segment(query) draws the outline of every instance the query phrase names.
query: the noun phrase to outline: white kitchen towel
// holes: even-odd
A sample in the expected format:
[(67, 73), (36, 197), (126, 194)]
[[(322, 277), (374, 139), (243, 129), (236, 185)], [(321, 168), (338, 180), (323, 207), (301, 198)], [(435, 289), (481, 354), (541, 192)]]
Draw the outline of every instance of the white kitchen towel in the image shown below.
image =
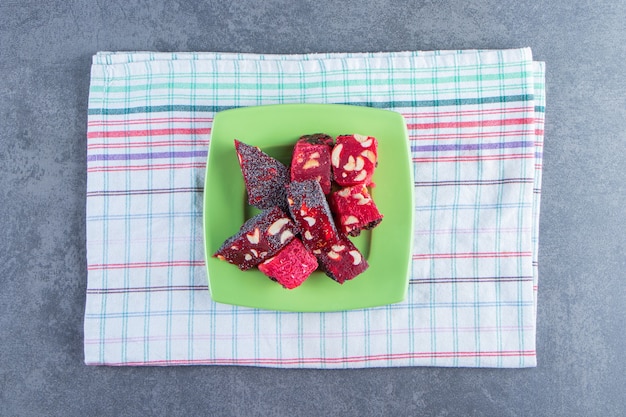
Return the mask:
[[(530, 48), (507, 50), (291, 55), (200, 53), (103, 52), (94, 56), (91, 75), (88, 128), (87, 252), (88, 282), (84, 330), (85, 363), (95, 365), (177, 365), (210, 364), (328, 368), (406, 366), (535, 367), (536, 300), (538, 273), (537, 259), (544, 107), (544, 64), (533, 61)], [(287, 313), (231, 306), (213, 302), (208, 291), (202, 244), (202, 193), (213, 115), (222, 109), (278, 103), (343, 103), (385, 108), (401, 113), (407, 122), (415, 177), (415, 215), (412, 276), (406, 301), (389, 306), (331, 313)]]

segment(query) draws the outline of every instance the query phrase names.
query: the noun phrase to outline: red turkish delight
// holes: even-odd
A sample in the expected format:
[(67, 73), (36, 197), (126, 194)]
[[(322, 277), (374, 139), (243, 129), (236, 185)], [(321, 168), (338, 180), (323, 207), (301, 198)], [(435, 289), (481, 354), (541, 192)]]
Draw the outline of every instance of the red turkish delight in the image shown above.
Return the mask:
[(303, 283), (318, 266), (317, 258), (307, 250), (299, 239), (294, 239), (275, 255), (259, 264), (258, 269), (272, 279), (288, 289), (292, 289), (297, 287)]
[(352, 135), (344, 135), (338, 136), (334, 147), (331, 154), (331, 162), (334, 180), (341, 186), (349, 186), (362, 184), (368, 186), (371, 182), (372, 176), (377, 165), (377, 141), (374, 137), (356, 134)]
[(371, 229), (378, 225), (382, 220), (383, 216), (378, 210), (365, 185), (357, 185), (355, 186), (347, 187), (332, 193), (330, 197), (330, 206), (335, 216), (336, 224), (340, 231), (348, 235), (357, 236), (365, 229)]
[(291, 166), (291, 180), (300, 181), (310, 179), (315, 179), (319, 181), (324, 194), (328, 194), (331, 189), (331, 172), (330, 157), (333, 144), (333, 138), (325, 134), (304, 135), (297, 141), (293, 151)]
[(235, 146), (245, 183), (248, 196), (248, 203), (253, 206), (260, 209), (265, 209), (277, 206), (287, 211), (285, 191), (285, 187), (289, 182), (290, 177), (288, 168), (277, 160), (263, 152), (257, 147), (251, 146), (237, 140), (235, 140)]
[(352, 279), (366, 270), (369, 266), (366, 260), (362, 254), (348, 238), (341, 236), (334, 243), (325, 247), (313, 250), (313, 252), (317, 257), (323, 271), (334, 280), (341, 284), (348, 280)]
[(307, 180), (303, 181), (292, 181), (287, 188), (287, 199), (292, 217), (300, 230), (305, 247), (310, 250), (316, 249), (322, 247), (335, 240), (337, 235), (337, 230), (334, 223), (332, 215), (324, 194), (318, 181), (314, 180)]
[(242, 225), (238, 233), (227, 239), (213, 256), (236, 265), (242, 270), (247, 270), (257, 265), (261, 262), (274, 255), (292, 240), (298, 232), (297, 228), (289, 216), (278, 207), (266, 210), (251, 218)]

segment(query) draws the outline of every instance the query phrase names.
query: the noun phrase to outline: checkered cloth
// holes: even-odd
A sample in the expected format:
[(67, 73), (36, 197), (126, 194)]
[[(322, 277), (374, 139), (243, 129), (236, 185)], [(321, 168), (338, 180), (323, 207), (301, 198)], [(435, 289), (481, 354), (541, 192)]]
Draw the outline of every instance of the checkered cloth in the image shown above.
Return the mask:
[[(88, 142), (87, 239), (88, 281), (84, 330), (85, 363), (96, 365), (173, 365), (210, 364), (326, 368), (413, 366), (497, 367), (529, 367), (537, 365), (535, 348), (538, 229), (544, 106), (544, 64), (533, 62), (530, 49), (510, 50), (298, 55), (292, 56), (203, 53), (100, 53), (93, 57), (88, 115)], [(415, 216), (412, 270), (407, 300), (398, 304), (361, 310), (325, 313), (294, 313), (269, 311), (219, 304), (211, 301), (203, 257), (202, 194), (212, 120), (217, 111), (242, 106), (304, 102), (364, 105), (399, 111), (407, 121), (414, 167)]]

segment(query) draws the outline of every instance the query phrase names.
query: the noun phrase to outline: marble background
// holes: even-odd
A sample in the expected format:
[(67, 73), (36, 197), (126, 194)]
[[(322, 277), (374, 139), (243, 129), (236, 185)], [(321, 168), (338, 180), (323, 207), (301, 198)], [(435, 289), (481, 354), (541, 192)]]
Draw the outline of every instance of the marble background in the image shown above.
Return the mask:
[[(0, 0), (0, 416), (168, 416), (217, 415), (262, 416), (626, 416), (626, 334), (626, 163), (626, 3), (622, 1), (518, 1), (514, 0), (422, 1), (208, 1), (34, 1)], [(354, 370), (288, 370), (233, 367), (113, 368), (83, 366), (82, 333), (86, 280), (85, 240), (86, 116), (91, 55), (100, 50), (216, 51), (291, 53), (346, 51), (382, 51), (514, 47), (531, 46), (536, 59), (547, 62), (547, 101), (540, 242), (540, 278), (538, 320), (538, 368), (521, 370), (409, 368)]]

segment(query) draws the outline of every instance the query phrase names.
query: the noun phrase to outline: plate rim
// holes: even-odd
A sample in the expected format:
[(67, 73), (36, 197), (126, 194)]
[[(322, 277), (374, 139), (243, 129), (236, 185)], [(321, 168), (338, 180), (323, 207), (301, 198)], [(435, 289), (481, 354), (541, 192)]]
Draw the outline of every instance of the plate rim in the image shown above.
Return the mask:
[[(211, 297), (214, 302), (236, 306), (253, 308), (272, 311), (299, 312), (322, 312), (345, 311), (385, 306), (403, 301), (406, 297), (411, 273), (411, 259), (413, 240), (411, 232), (406, 243), (406, 263), (402, 291), (398, 290), (394, 293), (395, 297), (388, 296), (384, 301), (364, 303), (359, 305), (319, 308), (291, 308), (278, 305), (270, 307), (244, 301), (238, 301), (228, 297), (224, 299), (219, 291), (215, 294), (215, 283), (211, 284), (210, 265), (214, 260), (208, 239), (209, 219), (209, 184), (208, 178), (210, 173), (213, 139), (216, 128), (220, 126), (219, 122), (235, 113), (258, 112), (268, 111), (272, 112), (290, 109), (326, 109), (322, 111), (335, 110), (343, 111), (372, 112), (378, 114), (385, 114), (385, 117), (396, 118), (396, 123), (402, 126), (402, 130), (407, 161), (405, 163), (408, 176), (404, 185), (406, 189), (411, 208), (407, 213), (409, 217), (406, 225), (412, 232), (414, 221), (413, 199), (414, 195), (413, 178), (414, 174), (410, 160), (411, 154), (407, 125), (405, 119), (399, 112), (384, 108), (373, 107), (365, 105), (313, 103), (295, 103), (293, 104), (273, 104), (254, 106), (248, 106), (226, 109), (214, 114), (211, 130), (203, 190), (202, 226), (205, 261), (205, 270), (207, 274), (208, 289)], [(237, 272), (244, 273), (233, 265), (229, 265)]]

